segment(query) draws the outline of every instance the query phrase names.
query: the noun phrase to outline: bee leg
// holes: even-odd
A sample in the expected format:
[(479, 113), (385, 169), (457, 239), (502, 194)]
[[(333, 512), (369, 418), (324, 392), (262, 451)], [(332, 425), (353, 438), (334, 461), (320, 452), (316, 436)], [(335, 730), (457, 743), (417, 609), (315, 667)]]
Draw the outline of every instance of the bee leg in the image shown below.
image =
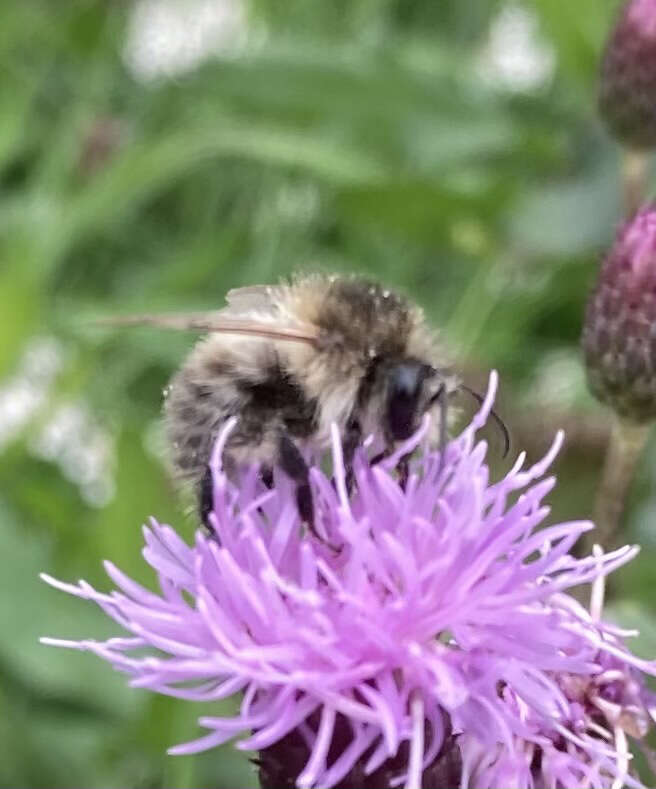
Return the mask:
[(199, 501), (199, 515), (202, 523), (210, 534), (214, 534), (214, 529), (210, 521), (209, 516), (213, 509), (213, 476), (210, 468), (208, 465), (200, 482)]
[[(409, 461), (412, 453), (409, 453), (400, 458), (397, 464), (396, 469), (398, 477), (400, 488), (405, 491), (407, 485), (409, 474)], [(391, 454), (391, 448), (387, 448), (372, 458), (370, 462), (371, 466), (376, 465), (386, 458)]]
[(409, 466), (410, 454), (405, 454), (399, 461), (397, 468), (398, 473), (399, 477), (399, 484), (402, 490), (405, 492), (409, 476)]
[(266, 488), (270, 490), (273, 488), (274, 482), (273, 470), (271, 466), (263, 465), (260, 470), (260, 475), (262, 482)]
[(283, 470), (296, 484), (296, 499), (299, 514), (302, 520), (306, 522), (311, 533), (321, 540), (315, 529), (314, 522), (314, 507), (309, 478), (309, 468), (299, 449), (286, 434), (281, 434), (278, 447), (280, 465)]
[(346, 473), (345, 481), (348, 493), (351, 494), (354, 486), (354, 477), (352, 465), (355, 452), (362, 439), (362, 431), (359, 422), (352, 417), (347, 423), (345, 431), (342, 440), (342, 449), (344, 465)]
[[(259, 476), (263, 484), (268, 490), (272, 490), (274, 486), (274, 476), (272, 467), (264, 463), (260, 468)], [(264, 516), (265, 512), (262, 507), (258, 507), (257, 511), (260, 516)]]
[[(209, 517), (213, 510), (214, 506), (214, 476), (208, 463), (199, 485), (198, 494), (198, 511), (201, 522), (211, 536), (218, 539), (214, 528)], [(233, 459), (228, 455), (224, 455), (222, 462), (223, 464), (223, 471), (229, 476), (236, 474), (236, 465)]]

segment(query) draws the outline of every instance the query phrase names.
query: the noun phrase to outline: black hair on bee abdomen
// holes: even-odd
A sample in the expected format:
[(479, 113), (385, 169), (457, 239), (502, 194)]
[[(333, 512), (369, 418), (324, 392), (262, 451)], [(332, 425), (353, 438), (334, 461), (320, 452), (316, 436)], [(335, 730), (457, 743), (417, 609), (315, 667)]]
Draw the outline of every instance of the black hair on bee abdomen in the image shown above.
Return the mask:
[(280, 420), (291, 437), (307, 439), (317, 428), (317, 399), (307, 397), (296, 379), (282, 368), (279, 362), (275, 360), (266, 369), (266, 375), (256, 382), (248, 379), (238, 380), (237, 384), (240, 390), (247, 398), (247, 404), (241, 417), (246, 423), (243, 427), (248, 430), (248, 423), (265, 424), (273, 420)]

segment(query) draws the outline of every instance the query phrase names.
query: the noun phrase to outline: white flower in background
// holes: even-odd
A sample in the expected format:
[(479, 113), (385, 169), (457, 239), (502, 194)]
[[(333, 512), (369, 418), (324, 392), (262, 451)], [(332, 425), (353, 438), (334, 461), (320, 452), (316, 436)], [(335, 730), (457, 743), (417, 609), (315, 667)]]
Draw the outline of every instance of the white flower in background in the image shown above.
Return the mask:
[(114, 462), (114, 443), (111, 437), (97, 422), (86, 403), (82, 401), (66, 401), (59, 405), (31, 444), (30, 449), (38, 457), (56, 463), (65, 477), (78, 486), (81, 495), (87, 503), (93, 506), (102, 507), (112, 499), (114, 494), (113, 466)]
[(555, 52), (540, 36), (538, 20), (534, 12), (520, 5), (513, 3), (503, 7), (491, 24), (488, 40), (479, 60), (479, 72), (482, 79), (493, 86), (513, 92), (531, 92), (547, 84), (553, 75), (555, 64)]
[(64, 476), (78, 486), (81, 495), (89, 505), (102, 507), (113, 497), (114, 489), (113, 471), (114, 461), (114, 447), (112, 439), (93, 416), (88, 405), (83, 402), (66, 401), (53, 407), (53, 387), (56, 379), (66, 364), (67, 354), (59, 341), (51, 336), (33, 338), (27, 345), (15, 373), (0, 385), (0, 452), (13, 441), (18, 440), (30, 425), (45, 420), (28, 447), (35, 456), (57, 464)]
[(526, 395), (526, 403), (541, 404), (566, 411), (574, 408), (577, 401), (585, 391), (585, 376), (578, 351), (568, 348), (562, 348), (544, 354), (541, 362), (537, 367), (530, 387)]
[(64, 352), (59, 342), (54, 337), (38, 337), (29, 342), (18, 366), (17, 372), (0, 386), (0, 452), (7, 445), (18, 437), (23, 429), (37, 412), (45, 403), (54, 378), (60, 371), (64, 362)]
[(244, 45), (247, 30), (245, 10), (243, 0), (138, 0), (133, 9), (123, 53), (125, 62), (135, 78), (146, 81), (159, 77), (171, 77), (191, 71), (203, 61), (217, 55), (234, 53)]

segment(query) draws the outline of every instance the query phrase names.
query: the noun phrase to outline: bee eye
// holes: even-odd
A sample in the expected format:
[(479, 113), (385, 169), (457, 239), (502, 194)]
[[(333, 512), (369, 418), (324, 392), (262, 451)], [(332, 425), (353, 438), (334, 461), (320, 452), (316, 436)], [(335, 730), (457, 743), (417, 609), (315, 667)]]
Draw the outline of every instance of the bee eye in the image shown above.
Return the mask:
[(425, 379), (432, 374), (432, 369), (427, 365), (417, 361), (406, 361), (395, 364), (390, 370), (388, 381), (387, 416), (388, 428), (394, 440), (403, 440), (411, 436), (417, 425), (417, 415), (420, 396)]
[(411, 398), (417, 395), (423, 380), (422, 370), (416, 365), (412, 364), (402, 364), (397, 366), (394, 371), (391, 385), (391, 389), (394, 397), (407, 398)]

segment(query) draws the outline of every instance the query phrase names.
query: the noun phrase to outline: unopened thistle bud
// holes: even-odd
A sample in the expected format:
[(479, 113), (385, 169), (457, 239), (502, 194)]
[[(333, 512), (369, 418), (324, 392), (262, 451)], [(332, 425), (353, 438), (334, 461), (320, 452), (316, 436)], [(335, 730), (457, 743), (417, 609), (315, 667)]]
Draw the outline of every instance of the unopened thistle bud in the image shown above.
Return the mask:
[(618, 415), (632, 422), (641, 423), (656, 419), (656, 206), (650, 205), (641, 210), (619, 230), (614, 244), (601, 267), (597, 283), (587, 306), (582, 338), (589, 385), (596, 397), (613, 408)]
[(626, 146), (639, 150), (656, 148), (656, 0), (629, 0), (622, 9), (608, 40), (602, 62), (599, 103), (600, 113), (615, 137)]

